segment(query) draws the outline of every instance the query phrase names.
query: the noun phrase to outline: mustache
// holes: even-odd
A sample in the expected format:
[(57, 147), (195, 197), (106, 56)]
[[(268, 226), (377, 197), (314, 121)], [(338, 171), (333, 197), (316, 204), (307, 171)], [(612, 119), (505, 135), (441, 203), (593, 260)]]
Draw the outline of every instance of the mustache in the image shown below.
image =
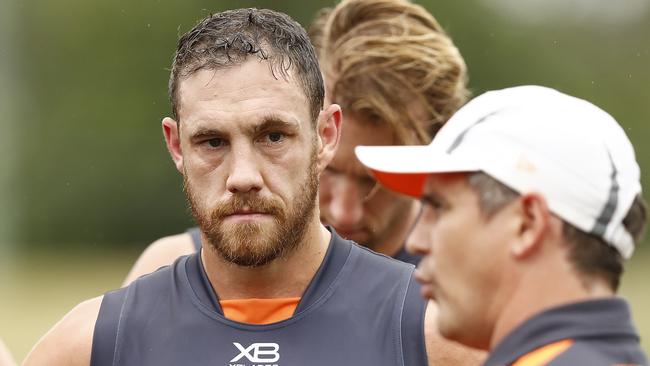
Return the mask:
[(247, 211), (268, 214), (276, 216), (280, 216), (283, 212), (282, 205), (278, 199), (269, 198), (265, 198), (255, 195), (246, 194), (244, 195), (235, 195), (230, 199), (217, 205), (213, 210), (212, 215), (212, 219), (222, 219), (227, 216), (232, 215), (238, 212)]

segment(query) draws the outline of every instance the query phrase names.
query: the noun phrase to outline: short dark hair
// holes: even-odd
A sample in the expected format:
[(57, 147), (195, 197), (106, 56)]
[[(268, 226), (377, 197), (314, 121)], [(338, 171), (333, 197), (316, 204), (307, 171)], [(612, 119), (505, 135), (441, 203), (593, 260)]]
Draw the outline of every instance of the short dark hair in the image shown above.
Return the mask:
[(295, 21), (285, 14), (266, 9), (247, 8), (225, 11), (209, 16), (198, 23), (195, 27), (180, 38), (173, 61), (169, 84), (169, 93), (174, 118), (178, 120), (180, 110), (178, 93), (179, 85), (183, 78), (203, 69), (218, 70), (242, 63), (251, 55), (256, 55), (259, 59), (268, 61), (271, 73), (287, 78), (291, 69), (310, 104), (311, 119), (314, 124), (323, 105), (324, 89), (321, 73), (314, 49), (304, 29)]
[[(612, 246), (607, 244), (601, 237), (587, 233), (563, 220), (563, 235), (569, 247), (569, 260), (578, 272), (583, 275), (600, 277), (606, 281), (612, 290), (617, 291), (620, 283), (620, 278), (623, 273), (623, 259), (620, 253)], [(488, 218), (512, 201), (519, 197), (518, 193), (485, 173), (479, 172), (468, 175), (468, 184), (479, 194), (479, 205), (482, 213)], [(634, 200), (623, 221), (624, 228), (632, 235), (635, 243), (639, 243), (645, 228), (647, 217), (647, 209), (643, 199), (639, 194)]]
[[(588, 275), (601, 277), (605, 279), (613, 290), (617, 291), (620, 284), (620, 279), (624, 271), (623, 265), (624, 260), (620, 253), (612, 245), (607, 245), (601, 237), (584, 232), (565, 222), (563, 229), (563, 234), (566, 239), (570, 249), (569, 254), (569, 259), (580, 272)], [(623, 225), (633, 238), (636, 244), (639, 242), (643, 234), (645, 228), (646, 218), (646, 206), (641, 196), (637, 195), (623, 221)]]

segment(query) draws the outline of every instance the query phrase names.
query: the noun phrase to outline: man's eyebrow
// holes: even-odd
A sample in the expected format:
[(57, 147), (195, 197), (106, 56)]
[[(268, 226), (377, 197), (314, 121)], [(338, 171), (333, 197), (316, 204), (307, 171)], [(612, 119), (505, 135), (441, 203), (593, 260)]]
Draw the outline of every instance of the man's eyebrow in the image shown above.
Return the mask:
[(200, 127), (195, 130), (190, 132), (189, 137), (194, 140), (206, 137), (223, 136), (227, 134), (219, 129), (210, 127)]
[[(297, 119), (293, 119), (274, 114), (270, 114), (262, 117), (260, 122), (247, 127), (247, 133), (254, 135), (258, 135), (268, 131), (278, 129), (283, 131), (296, 132), (301, 128), (300, 123)], [(227, 137), (229, 132), (218, 127), (208, 126), (199, 126), (194, 130), (189, 132), (189, 139), (196, 140), (208, 137)]]
[(287, 129), (296, 131), (300, 128), (300, 124), (298, 120), (292, 119), (288, 119), (282, 116), (271, 114), (263, 117), (261, 123), (256, 124), (252, 127), (252, 131), (255, 135), (275, 129), (287, 130)]

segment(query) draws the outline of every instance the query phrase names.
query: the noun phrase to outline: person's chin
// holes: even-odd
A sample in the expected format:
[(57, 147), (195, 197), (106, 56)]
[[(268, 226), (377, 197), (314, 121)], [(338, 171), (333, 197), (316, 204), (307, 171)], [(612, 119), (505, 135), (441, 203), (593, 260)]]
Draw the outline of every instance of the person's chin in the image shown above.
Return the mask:
[(363, 230), (347, 231), (342, 231), (340, 232), (337, 230), (340, 236), (346, 239), (351, 240), (359, 244), (365, 246), (369, 246), (365, 244), (368, 242), (369, 237), (368, 233)]
[(422, 284), (420, 289), (420, 293), (422, 297), (428, 300), (436, 301), (435, 290), (434, 292), (433, 286), (432, 286), (428, 284)]
[(441, 302), (436, 302), (438, 309), (438, 317), (437, 322), (438, 330), (441, 336), (448, 339), (457, 340), (460, 338), (462, 338), (457, 325), (453, 320), (453, 316), (444, 308), (444, 304), (439, 303)]

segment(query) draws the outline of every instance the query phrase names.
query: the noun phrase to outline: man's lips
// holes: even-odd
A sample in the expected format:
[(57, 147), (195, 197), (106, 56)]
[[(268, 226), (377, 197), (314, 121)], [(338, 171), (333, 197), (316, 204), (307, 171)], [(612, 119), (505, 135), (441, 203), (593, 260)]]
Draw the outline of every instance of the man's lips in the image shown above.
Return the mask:
[(429, 299), (435, 300), (434, 281), (430, 278), (422, 273), (421, 269), (417, 269), (414, 273), (415, 279), (421, 284), (421, 288), (420, 292), (422, 297)]
[(251, 211), (243, 210), (245, 211), (236, 211), (228, 215), (224, 216), (224, 220), (230, 220), (243, 221), (256, 220), (264, 218), (271, 216), (270, 214), (265, 212)]
[(427, 299), (435, 300), (436, 298), (434, 290), (432, 285), (427, 285), (423, 284), (421, 287), (420, 292), (421, 296)]

